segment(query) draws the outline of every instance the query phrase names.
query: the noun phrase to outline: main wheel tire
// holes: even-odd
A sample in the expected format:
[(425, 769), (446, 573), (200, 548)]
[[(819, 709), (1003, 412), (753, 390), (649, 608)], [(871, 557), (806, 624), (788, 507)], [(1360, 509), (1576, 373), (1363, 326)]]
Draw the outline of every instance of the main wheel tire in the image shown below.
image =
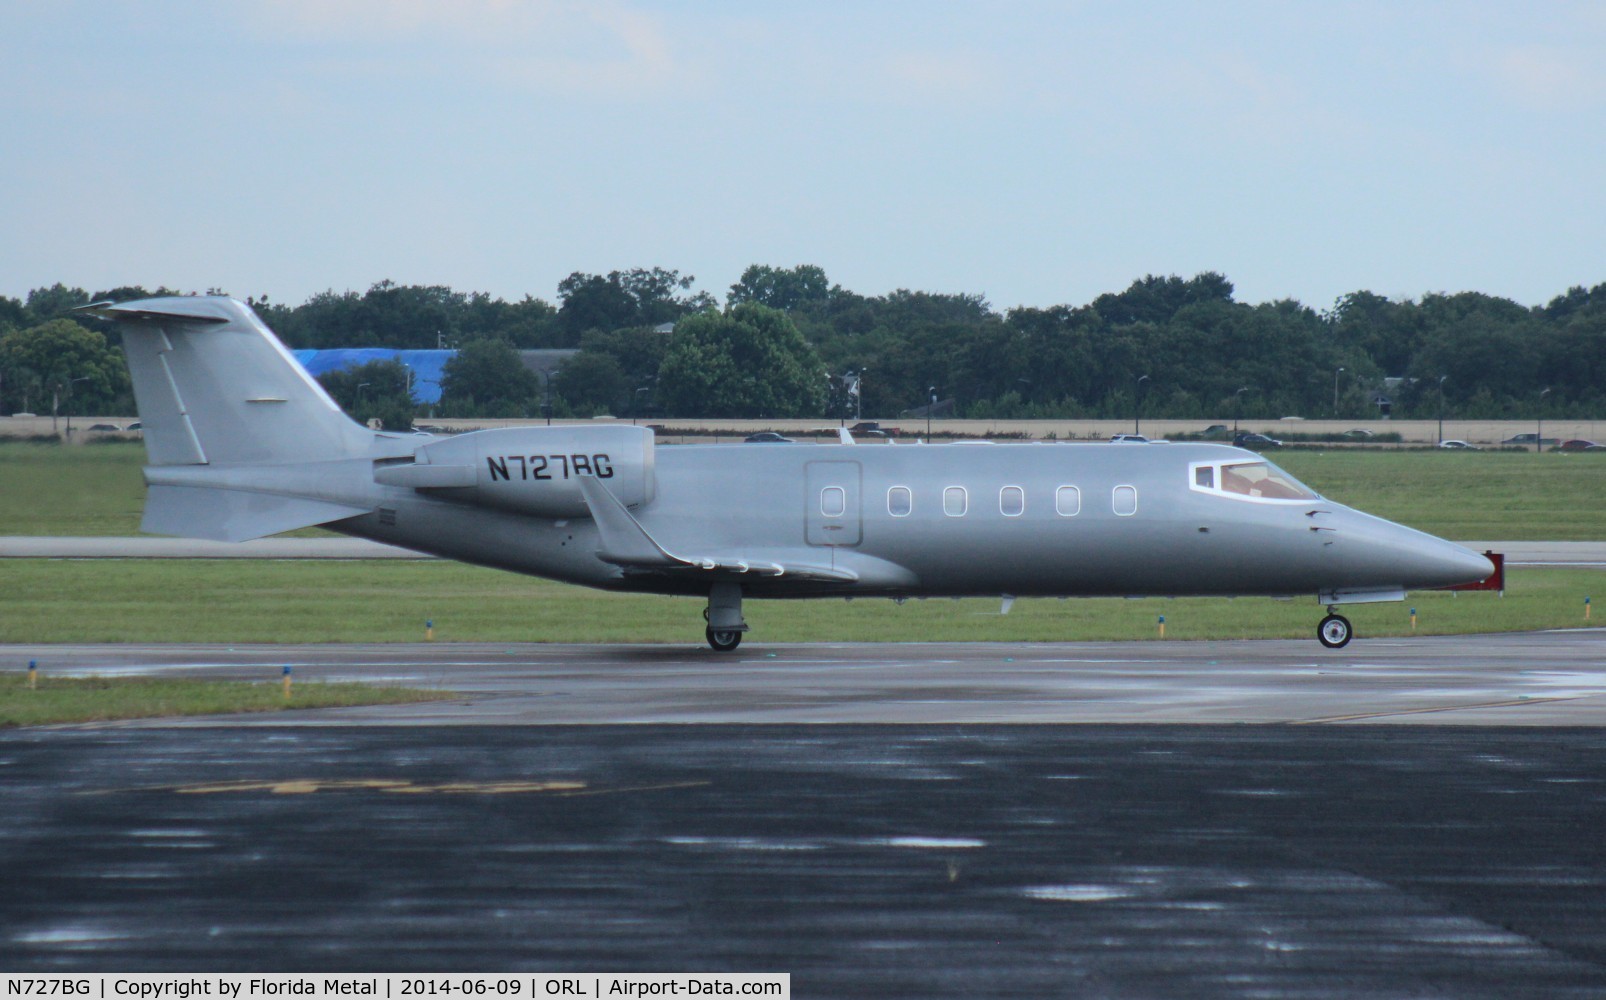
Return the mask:
[(1331, 649), (1341, 648), (1347, 645), (1353, 636), (1352, 626), (1348, 619), (1340, 615), (1330, 614), (1320, 622), (1317, 632), (1318, 638), (1322, 645)]
[(705, 632), (708, 643), (713, 650), (723, 652), (733, 651), (739, 646), (742, 638), (742, 632), (734, 630), (717, 630), (709, 627)]

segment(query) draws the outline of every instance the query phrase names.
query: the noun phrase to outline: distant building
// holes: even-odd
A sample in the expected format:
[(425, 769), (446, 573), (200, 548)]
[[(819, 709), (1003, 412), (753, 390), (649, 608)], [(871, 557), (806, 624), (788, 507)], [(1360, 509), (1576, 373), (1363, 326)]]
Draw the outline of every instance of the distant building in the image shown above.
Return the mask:
[[(441, 381), (446, 362), (458, 353), (454, 349), (408, 350), (380, 348), (352, 348), (348, 349), (301, 349), (292, 352), (298, 362), (315, 378), (330, 372), (341, 371), (376, 361), (399, 361), (413, 372), (412, 397), (415, 403), (437, 404), (441, 397)], [(519, 350), (520, 360), (526, 368), (538, 374), (544, 383), (548, 372), (560, 370), (567, 359), (578, 353), (576, 349)]]

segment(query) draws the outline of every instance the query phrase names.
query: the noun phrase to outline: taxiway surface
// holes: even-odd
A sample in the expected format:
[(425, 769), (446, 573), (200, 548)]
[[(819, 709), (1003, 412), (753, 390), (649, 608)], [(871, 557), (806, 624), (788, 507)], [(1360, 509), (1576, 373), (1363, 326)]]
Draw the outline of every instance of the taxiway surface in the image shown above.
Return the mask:
[(1606, 725), (1606, 628), (1533, 633), (1361, 640), (1332, 652), (1309, 640), (1081, 643), (748, 644), (733, 654), (714, 653), (702, 645), (424, 644), (218, 646), (214, 645), (0, 646), (0, 669), (20, 669), (35, 659), (46, 674), (192, 675), (276, 681), (287, 664), (297, 681), (354, 680), (450, 689), (466, 696), (455, 701), (234, 718), (143, 721), (116, 725), (146, 727), (234, 725), (525, 725), (647, 723), (750, 724), (807, 723), (1367, 723), (1527, 725)]
[(0, 669), (38, 659), (44, 671), (277, 678), (287, 662), (299, 679), (378, 678), (461, 690), (462, 700), (426, 705), (0, 732), (0, 970), (471, 971), (604, 969), (791, 972), (797, 997), (1603, 996), (1606, 981), (1606, 631), (1361, 641), (1334, 653), (1307, 642), (849, 646), (756, 644), (731, 657), (688, 646), (0, 647)]

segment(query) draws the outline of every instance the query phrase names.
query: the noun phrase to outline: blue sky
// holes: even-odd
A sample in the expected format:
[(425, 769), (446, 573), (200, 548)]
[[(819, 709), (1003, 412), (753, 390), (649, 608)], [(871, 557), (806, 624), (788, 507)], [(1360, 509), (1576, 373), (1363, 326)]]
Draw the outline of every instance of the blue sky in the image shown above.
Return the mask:
[(1362, 287), (1395, 298), (1474, 289), (1537, 305), (1573, 285), (1606, 282), (1606, 6), (1584, 3), (787, 3), (547, 3), (506, 0), (254, 0), (133, 4), (11, 0), (0, 6), (0, 295), (58, 281), (90, 288), (161, 284), (297, 303), (322, 289), (361, 290), (382, 279), (550, 299), (568, 272), (675, 267), (721, 298), (747, 264), (820, 264), (834, 281), (867, 295), (903, 288), (984, 294), (994, 306), (1080, 304), (1145, 274), (1226, 273), (1245, 302), (1293, 297), (1320, 309)]

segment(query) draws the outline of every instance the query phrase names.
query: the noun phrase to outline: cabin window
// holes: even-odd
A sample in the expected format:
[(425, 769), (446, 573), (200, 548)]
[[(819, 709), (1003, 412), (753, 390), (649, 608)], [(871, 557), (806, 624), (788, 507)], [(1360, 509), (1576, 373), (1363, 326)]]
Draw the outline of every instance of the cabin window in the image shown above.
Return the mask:
[(1000, 490), (999, 503), (1001, 515), (1011, 517), (1020, 516), (1024, 510), (1024, 493), (1022, 488), (1018, 486), (1005, 486)]
[(1195, 485), (1205, 489), (1214, 489), (1214, 467), (1210, 466), (1201, 466), (1195, 468)]
[(943, 510), (946, 515), (952, 517), (960, 517), (965, 515), (968, 504), (968, 495), (965, 487), (951, 486), (944, 489), (943, 496)]
[(1115, 486), (1112, 495), (1112, 505), (1114, 513), (1118, 516), (1131, 516), (1137, 513), (1137, 492), (1135, 486), (1125, 485)]
[(908, 516), (912, 509), (912, 496), (911, 491), (908, 487), (900, 486), (895, 486), (888, 489), (887, 503), (889, 515), (896, 517)]
[(821, 513), (827, 517), (842, 517), (846, 508), (845, 490), (838, 486), (829, 486), (822, 489), (821, 500)]
[(1078, 515), (1080, 511), (1080, 491), (1078, 487), (1072, 486), (1059, 486), (1056, 491), (1055, 498), (1056, 511), (1059, 516), (1070, 517)]

